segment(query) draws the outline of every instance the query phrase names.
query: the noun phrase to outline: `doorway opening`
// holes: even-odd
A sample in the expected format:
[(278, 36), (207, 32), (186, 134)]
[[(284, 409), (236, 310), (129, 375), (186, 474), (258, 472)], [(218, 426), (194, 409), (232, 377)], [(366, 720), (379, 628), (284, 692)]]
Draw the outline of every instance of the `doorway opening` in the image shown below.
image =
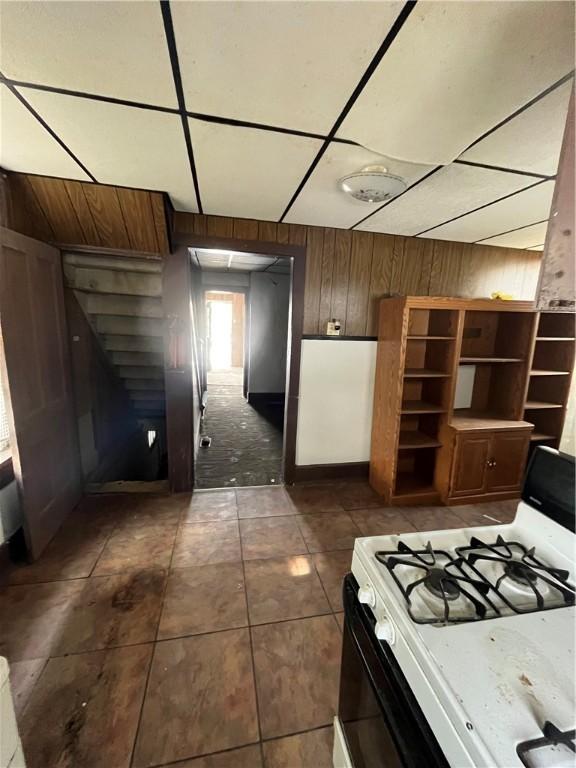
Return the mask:
[(204, 368), (201, 425), (195, 464), (195, 487), (214, 488), (281, 484), (283, 480), (283, 444), (291, 275), (290, 258), (199, 249), (195, 253), (202, 288), (198, 326), (195, 330), (199, 357)]

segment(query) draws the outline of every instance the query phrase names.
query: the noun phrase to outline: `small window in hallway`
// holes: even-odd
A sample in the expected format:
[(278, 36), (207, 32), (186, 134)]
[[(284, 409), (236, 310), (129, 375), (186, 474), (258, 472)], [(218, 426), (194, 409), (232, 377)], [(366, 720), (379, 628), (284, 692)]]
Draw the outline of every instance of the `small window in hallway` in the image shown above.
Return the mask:
[(148, 430), (147, 435), (149, 449), (150, 448), (154, 445), (157, 437), (157, 434), (155, 430)]

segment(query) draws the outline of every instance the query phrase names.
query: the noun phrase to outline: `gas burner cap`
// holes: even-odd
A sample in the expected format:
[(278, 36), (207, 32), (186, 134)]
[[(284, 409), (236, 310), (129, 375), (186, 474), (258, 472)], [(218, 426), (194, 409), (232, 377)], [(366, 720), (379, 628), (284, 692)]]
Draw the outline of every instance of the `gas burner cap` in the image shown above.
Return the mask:
[(504, 567), (504, 572), (511, 580), (520, 585), (525, 586), (529, 586), (536, 583), (538, 576), (529, 566), (517, 561), (510, 561)]
[(443, 569), (439, 568), (431, 568), (425, 578), (424, 585), (428, 591), (436, 597), (450, 601), (456, 600), (460, 595), (461, 590), (455, 580), (449, 577)]

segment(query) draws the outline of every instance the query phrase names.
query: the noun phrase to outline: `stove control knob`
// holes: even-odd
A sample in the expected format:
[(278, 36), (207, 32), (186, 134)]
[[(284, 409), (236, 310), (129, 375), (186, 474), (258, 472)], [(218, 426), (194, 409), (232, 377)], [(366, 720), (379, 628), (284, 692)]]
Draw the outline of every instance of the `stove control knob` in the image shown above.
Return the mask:
[(396, 633), (395, 628), (389, 618), (383, 618), (378, 620), (375, 626), (375, 634), (378, 639), (386, 642), (390, 645), (394, 645)]
[(374, 609), (376, 603), (376, 596), (374, 588), (369, 584), (368, 584), (358, 589), (358, 598), (359, 602), (367, 605)]

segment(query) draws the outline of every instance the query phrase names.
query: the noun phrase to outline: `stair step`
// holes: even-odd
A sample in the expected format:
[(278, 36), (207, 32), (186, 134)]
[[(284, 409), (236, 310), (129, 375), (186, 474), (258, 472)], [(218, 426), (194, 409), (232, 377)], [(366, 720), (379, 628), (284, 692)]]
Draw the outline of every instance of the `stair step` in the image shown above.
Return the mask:
[(139, 366), (115, 366), (115, 370), (122, 379), (155, 379), (164, 381), (164, 371), (163, 367)]
[(144, 411), (149, 412), (154, 411), (152, 412), (164, 413), (165, 409), (165, 405), (163, 401), (151, 400), (153, 401), (133, 401), (133, 406), (137, 412), (142, 412)]
[(154, 336), (159, 337), (163, 336), (163, 321), (155, 318), (140, 318), (116, 316), (105, 316), (97, 315), (95, 318), (96, 329), (99, 334), (114, 334), (144, 336)]
[(153, 318), (163, 318), (162, 300), (158, 298), (109, 294), (88, 294), (78, 291), (76, 293), (82, 303), (87, 313), (94, 315), (108, 315), (129, 316)]
[(105, 350), (110, 351), (130, 351), (153, 352), (163, 352), (163, 338), (155, 336), (133, 336), (123, 335), (105, 334), (100, 337)]
[(164, 380), (163, 377), (160, 379), (149, 379), (143, 378), (139, 379), (135, 378), (124, 378), (124, 387), (131, 392), (136, 391), (157, 390), (155, 391), (164, 392)]
[(109, 354), (114, 365), (119, 366), (133, 365), (142, 366), (158, 366), (163, 367), (163, 357), (161, 353), (145, 352), (133, 352), (110, 352)]
[(165, 402), (165, 394), (163, 390), (147, 389), (149, 390), (129, 390), (129, 394), (130, 398), (134, 401), (153, 401)]
[(64, 265), (71, 268), (75, 267), (114, 270), (125, 272), (130, 272), (156, 274), (161, 274), (162, 270), (162, 257), (150, 257), (142, 258), (131, 256), (111, 256), (74, 253), (65, 253), (63, 259)]
[(162, 297), (162, 279), (160, 274), (153, 274), (101, 269), (74, 267), (65, 264), (64, 268), (67, 284), (74, 289), (92, 293), (119, 294), (139, 296)]

